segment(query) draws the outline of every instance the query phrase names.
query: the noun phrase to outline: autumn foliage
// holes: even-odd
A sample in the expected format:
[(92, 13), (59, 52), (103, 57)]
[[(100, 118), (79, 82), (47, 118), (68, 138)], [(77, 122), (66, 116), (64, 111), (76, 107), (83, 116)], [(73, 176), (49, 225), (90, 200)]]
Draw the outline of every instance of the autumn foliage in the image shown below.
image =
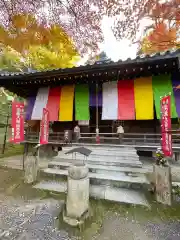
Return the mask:
[[(49, 26), (56, 26), (54, 32), (60, 32), (60, 29), (71, 39), (79, 53), (83, 54), (87, 53), (90, 54), (98, 52), (99, 45), (103, 40), (103, 36), (101, 28), (101, 22), (104, 16), (108, 16), (114, 20), (112, 28), (114, 34), (117, 39), (128, 38), (135, 41), (139, 40), (139, 30), (143, 20), (150, 20), (152, 24), (150, 36), (148, 31), (148, 40), (148, 45), (149, 43), (149, 38), (153, 38), (153, 42), (157, 42), (158, 29), (162, 29), (161, 35), (164, 33), (165, 40), (168, 45), (173, 46), (175, 30), (177, 35), (179, 34), (179, 28), (180, 16), (180, 12), (179, 8), (180, 4), (180, 0), (168, 0), (164, 1), (160, 0), (82, 0), (29, 0), (12, 0), (8, 1), (4, 0), (0, 0), (0, 22), (2, 26), (13, 34), (17, 34), (20, 36), (18, 32), (14, 32), (14, 25), (21, 25), (23, 21), (19, 16), (22, 16), (23, 19), (25, 15), (35, 16), (37, 23), (33, 23), (34, 19), (28, 19), (27, 22), (31, 22), (32, 32), (29, 30), (28, 38), (29, 36), (33, 45), (34, 42), (47, 43), (52, 36)], [(19, 52), (26, 48), (27, 36), (26, 32), (21, 32), (21, 36), (25, 43), (21, 46), (16, 46)], [(158, 36), (158, 42), (161, 42), (162, 37)], [(9, 38), (10, 46), (13, 40)], [(5, 34), (1, 28), (1, 33)], [(32, 35), (35, 30), (36, 35)], [(165, 48), (163, 45), (160, 49)], [(16, 20), (14, 16), (18, 16)], [(38, 30), (36, 30), (38, 22)], [(20, 28), (23, 29), (23, 24)]]
[(152, 30), (145, 36), (141, 42), (141, 53), (149, 54), (166, 51), (172, 49), (180, 48), (180, 41), (179, 41), (177, 36), (178, 30), (178, 26), (175, 24), (173, 27), (169, 28), (165, 22), (163, 22), (161, 23), (156, 25), (153, 30)]
[(11, 17), (11, 24), (6, 27), (6, 28), (2, 25), (0, 25), (0, 43), (6, 46), (10, 46), (17, 51), (24, 54), (28, 51), (30, 47), (40, 45), (45, 46), (52, 45), (53, 47), (61, 45), (61, 50), (63, 53), (63, 50), (70, 54), (74, 54), (78, 52), (77, 51), (72, 41), (62, 28), (58, 25), (53, 24), (48, 26), (42, 24), (38, 22), (34, 16), (29, 14), (18, 14)]
[(134, 0), (136, 1), (128, 0), (118, 0), (120, 1), (112, 0), (107, 1), (105, 0), (102, 2), (106, 2), (106, 14), (114, 19), (114, 24), (113, 29), (115, 36), (119, 39), (124, 38), (129, 38), (135, 40), (138, 34), (138, 31), (142, 23), (142, 21), (146, 20), (151, 21), (154, 26), (156, 26), (165, 21), (171, 29), (172, 24), (179, 23), (180, 19), (180, 12), (179, 8), (180, 4), (180, 0), (168, 0), (164, 1), (156, 0)]
[(73, 67), (79, 59), (79, 55), (72, 40), (59, 25), (53, 24), (46, 26), (39, 23), (33, 15), (27, 14), (18, 14), (13, 16), (12, 15), (11, 24), (6, 27), (2, 25), (0, 27), (1, 59), (0, 60), (0, 68), (4, 70), (11, 71), (23, 71), (23, 69), (28, 68), (39, 70), (42, 70), (62, 68)]
[[(8, 1), (4, 0), (0, 0), (0, 22), (3, 26), (8, 29), (14, 25), (18, 25), (18, 27), (22, 24), (21, 28), (23, 28), (22, 22), (24, 22), (24, 13), (27, 17), (27, 15), (34, 16), (37, 20), (38, 24), (40, 24), (42, 28), (41, 32), (37, 31), (37, 35), (35, 36), (29, 32), (29, 37), (31, 38), (31, 42), (37, 41), (38, 37), (39, 42), (44, 41), (44, 42), (48, 41), (48, 38), (52, 36), (51, 33), (46, 31), (46, 27), (52, 25), (59, 26), (67, 35), (74, 42), (75, 46), (79, 53), (84, 54), (90, 52), (96, 52), (99, 44), (103, 39), (103, 35), (101, 29), (101, 25), (102, 15), (96, 3), (99, 2), (94, 0), (70, 0), (65, 1), (57, 0), (50, 0), (46, 1), (38, 0), (14, 0)], [(37, 28), (36, 22), (35, 24), (33, 19), (27, 19), (27, 22), (31, 22), (31, 25), (32, 31)], [(25, 32), (24, 34), (20, 35), (26, 40), (27, 36)], [(51, 30), (56, 33), (60, 30), (56, 28)], [(14, 16), (17, 16), (18, 19), (15, 19)], [(20, 18), (22, 15), (23, 20)], [(7, 39), (10, 41), (12, 39)]]

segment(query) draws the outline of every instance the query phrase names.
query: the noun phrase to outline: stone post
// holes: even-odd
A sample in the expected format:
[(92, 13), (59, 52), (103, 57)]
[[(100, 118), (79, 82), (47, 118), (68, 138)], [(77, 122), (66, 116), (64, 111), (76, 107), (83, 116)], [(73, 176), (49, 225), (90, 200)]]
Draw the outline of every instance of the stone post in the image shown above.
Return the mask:
[(28, 184), (34, 183), (37, 179), (38, 171), (38, 162), (37, 157), (29, 154), (25, 156), (24, 167), (24, 172), (25, 170), (24, 177), (24, 182)]
[(32, 184), (32, 183), (36, 182), (38, 174), (38, 169), (39, 149), (39, 145), (36, 145), (36, 147), (33, 147), (35, 148), (31, 150), (33, 151), (28, 153), (28, 150), (25, 154), (24, 159), (24, 182), (28, 184)]
[(87, 166), (83, 164), (77, 164), (79, 165), (74, 165), (70, 166), (68, 171), (67, 196), (66, 207), (63, 216), (64, 221), (70, 225), (73, 226), (77, 226), (85, 222), (83, 221), (88, 217), (89, 209), (89, 179), (88, 174), (89, 170)]
[(156, 151), (152, 151), (152, 156), (154, 160), (156, 157)]
[(157, 201), (164, 204), (171, 205), (172, 203), (172, 187), (171, 174), (171, 170), (170, 166), (166, 166), (154, 165), (154, 177), (155, 181), (156, 199)]
[(180, 152), (176, 152), (174, 153), (175, 157), (174, 155), (175, 161), (179, 161), (180, 159)]

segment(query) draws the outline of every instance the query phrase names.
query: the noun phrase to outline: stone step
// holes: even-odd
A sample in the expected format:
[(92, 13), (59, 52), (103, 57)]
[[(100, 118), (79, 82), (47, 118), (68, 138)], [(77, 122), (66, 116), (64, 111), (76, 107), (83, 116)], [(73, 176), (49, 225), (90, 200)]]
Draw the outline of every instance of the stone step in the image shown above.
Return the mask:
[(79, 146), (65, 146), (61, 149), (65, 151), (69, 151), (69, 150), (77, 148), (82, 147), (86, 148), (92, 151), (103, 151), (118, 152), (131, 152), (129, 153), (133, 152), (132, 153), (137, 151), (135, 147), (111, 147), (105, 146), (101, 147), (89, 145), (90, 146), (77, 145)]
[(176, 186), (180, 187), (180, 182), (172, 182), (172, 186), (174, 187), (178, 187)]
[[(98, 186), (94, 185), (90, 185), (90, 197), (112, 201), (116, 202), (132, 204), (139, 205), (141, 205), (149, 207), (149, 206), (148, 202), (143, 193), (141, 193), (141, 192), (123, 188), (117, 188), (101, 185)], [(34, 188), (39, 189), (50, 191), (58, 192), (62, 193), (67, 192), (67, 184), (66, 182), (48, 181), (42, 181), (34, 186)]]
[(87, 160), (83, 158), (75, 158), (77, 159), (70, 158), (66, 158), (57, 156), (53, 158), (53, 161), (57, 161), (57, 162), (61, 161), (73, 163), (76, 161), (83, 162), (90, 164), (96, 165), (113, 166), (135, 167), (141, 168), (142, 166), (142, 162), (135, 160), (121, 160), (111, 159), (105, 160), (102, 156), (102, 158), (95, 159), (93, 158), (87, 158)]
[[(102, 157), (108, 159), (106, 158), (121, 159), (139, 159), (139, 156), (136, 154), (130, 154), (132, 155), (125, 153), (127, 154), (119, 154), (115, 155), (111, 154), (111, 155), (107, 153), (108, 154), (102, 153), (104, 154), (98, 153), (92, 153), (87, 157), (90, 158), (97, 158)], [(71, 158), (77, 156), (75, 157), (79, 157), (84, 158), (84, 155), (79, 153), (74, 154), (70, 153), (72, 154), (66, 154), (66, 152), (60, 151), (58, 154), (59, 157), (64, 157)]]
[(70, 156), (65, 156), (61, 155), (63, 156), (57, 156), (52, 158), (52, 160), (65, 159), (68, 161), (71, 160), (81, 160), (82, 162), (85, 161), (91, 162), (108, 163), (106, 164), (111, 163), (120, 163), (129, 164), (133, 164), (137, 165), (136, 164), (140, 165), (142, 164), (139, 159), (135, 159), (119, 158), (109, 158), (111, 157), (107, 158), (102, 156), (96, 157), (92, 157), (90, 156), (86, 158), (87, 157), (82, 156), (78, 156), (74, 157)]
[(126, 163), (124, 162), (129, 163), (136, 163), (140, 164), (139, 158), (135, 158), (121, 157), (113, 157), (115, 158), (111, 157), (100, 156), (94, 157), (96, 156), (91, 156), (87, 157), (87, 158), (81, 155), (82, 156), (78, 155), (74, 156), (68, 155), (70, 156), (63, 155), (59, 155), (53, 158), (54, 159), (65, 159), (69, 160), (72, 159), (76, 160), (76, 159), (84, 161), (89, 160), (87, 161), (102, 162), (109, 162)]
[(101, 149), (116, 150), (116, 151), (122, 149), (126, 149), (130, 151), (135, 150), (135, 147), (133, 146), (124, 145), (122, 144), (123, 145), (109, 144), (101, 144), (85, 143), (73, 143), (72, 146), (70, 146), (68, 145), (63, 147), (63, 149), (73, 148), (80, 147), (84, 147), (90, 149)]
[[(107, 153), (112, 155), (113, 153), (113, 155), (122, 154), (127, 154), (132, 155), (130, 154), (135, 154), (138, 152), (134, 149), (130, 150), (121, 148), (122, 149), (112, 149), (98, 148), (100, 149), (92, 148), (87, 148), (93, 152), (90, 154), (100, 153), (102, 154)], [(62, 150), (63, 152), (67, 152), (75, 148), (73, 146), (73, 148), (71, 147), (69, 148), (63, 148)]]
[[(141, 174), (145, 174), (151, 172), (148, 168), (142, 168), (132, 167), (128, 167), (110, 166), (96, 164), (92, 164), (88, 163), (87, 165), (90, 170), (99, 170), (119, 172), (136, 173)], [(64, 168), (68, 168), (72, 163), (73, 162), (61, 161), (51, 161), (48, 165), (49, 168), (57, 168), (55, 167)], [(73, 163), (73, 164), (77, 164), (83, 162), (81, 161), (74, 160)]]
[[(107, 173), (105, 174), (101, 173), (97, 173), (89, 172), (89, 178), (92, 179), (113, 181), (120, 182), (129, 183), (144, 184), (149, 184), (148, 180), (147, 180), (146, 176), (128, 176), (122, 173), (112, 173), (114, 174)], [(51, 168), (47, 168), (42, 170), (44, 173), (49, 174), (65, 176), (69, 175), (68, 174), (68, 170), (63, 170)]]
[[(115, 153), (109, 154), (108, 152), (106, 153), (107, 152), (101, 153), (96, 153), (98, 152), (94, 153), (93, 152), (87, 157), (92, 158), (96, 158), (103, 157), (107, 159), (108, 158), (123, 159), (121, 158), (126, 159), (139, 159), (139, 156), (136, 154), (127, 154), (129, 153), (121, 154), (122, 153), (114, 154)], [(76, 155), (76, 157), (83, 157), (85, 156), (79, 153), (73, 154), (67, 154), (64, 152), (60, 152), (59, 151), (58, 156), (62, 157), (61, 156), (71, 157)]]
[(138, 160), (134, 159), (128, 159), (122, 158), (124, 159), (110, 158), (107, 159), (103, 157), (96, 158), (88, 157), (87, 159), (81, 156), (80, 157), (72, 158), (72, 155), (71, 157), (63, 156), (60, 157), (58, 156), (52, 158), (53, 161), (58, 161), (73, 162), (79, 160), (77, 161), (92, 163), (90, 164), (107, 165), (127, 166), (142, 167), (142, 163)]

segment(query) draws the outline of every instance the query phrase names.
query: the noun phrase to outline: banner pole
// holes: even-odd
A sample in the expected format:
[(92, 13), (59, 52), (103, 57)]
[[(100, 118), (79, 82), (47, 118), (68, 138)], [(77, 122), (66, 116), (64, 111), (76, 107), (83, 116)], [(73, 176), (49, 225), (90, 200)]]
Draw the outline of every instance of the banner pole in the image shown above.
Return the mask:
[(39, 145), (37, 149), (37, 154), (38, 164), (39, 162), (40, 158), (39, 160), (40, 152), (40, 148), (41, 144), (40, 143), (41, 129), (42, 120), (40, 120), (40, 127), (39, 134), (38, 145)]
[(7, 135), (9, 123), (10, 111), (10, 103), (8, 103), (8, 112), (6, 122), (5, 128), (4, 139), (2, 151), (2, 154), (4, 154), (6, 145)]
[(98, 83), (96, 83), (96, 143), (100, 143), (99, 134), (99, 111), (98, 107), (99, 103), (98, 102), (98, 94), (99, 96), (98, 91), (99, 93), (98, 87)]

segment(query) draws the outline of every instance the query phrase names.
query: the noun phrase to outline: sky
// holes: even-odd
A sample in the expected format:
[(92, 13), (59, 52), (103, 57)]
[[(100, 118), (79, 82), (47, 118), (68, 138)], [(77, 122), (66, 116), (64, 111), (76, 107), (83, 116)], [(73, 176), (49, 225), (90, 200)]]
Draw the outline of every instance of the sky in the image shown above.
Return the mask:
[[(138, 50), (138, 44), (132, 44), (130, 40), (126, 39), (120, 40), (122, 41), (117, 41), (112, 32), (111, 28), (113, 21), (113, 20), (107, 17), (104, 17), (104, 18), (101, 25), (104, 36), (104, 41), (100, 46), (100, 52), (103, 51), (105, 52), (108, 57), (112, 59), (112, 61), (125, 60), (129, 58), (133, 59), (136, 58), (136, 54)], [(150, 24), (150, 21), (148, 20), (143, 20), (140, 27), (139, 31), (138, 36), (142, 36), (142, 35), (144, 28), (145, 27)], [(87, 61), (89, 56), (87, 55), (78, 62), (78, 65), (83, 65)]]
[[(113, 23), (113, 19), (107, 18), (109, 17), (105, 17), (102, 21), (102, 25), (101, 25), (104, 36), (104, 41), (100, 46), (100, 52), (104, 51), (108, 57), (112, 59), (112, 61), (125, 60), (129, 58), (133, 59), (137, 57), (136, 56), (138, 49), (138, 44), (132, 44), (130, 40), (126, 39), (122, 39), (121, 41), (117, 41), (112, 32), (111, 27)], [(147, 19), (143, 19), (140, 24), (140, 28), (138, 31), (138, 36), (136, 37), (141, 38), (143, 35), (144, 29), (148, 26), (152, 24), (152, 22), (151, 21)], [(90, 55), (87, 55), (78, 62), (77, 65), (84, 65), (88, 59)]]
[[(130, 41), (126, 39), (120, 40), (122, 41), (117, 41), (113, 34), (112, 30), (111, 29), (112, 21), (110, 18), (106, 17), (103, 18), (102, 25), (101, 25), (104, 36), (104, 41), (100, 46), (100, 52), (104, 51), (108, 57), (112, 59), (112, 61), (125, 60), (128, 58), (132, 58), (130, 59), (136, 58), (136, 54), (138, 49), (138, 45), (137, 44), (133, 44), (133, 46)], [(88, 60), (89, 56), (88, 54), (87, 56), (83, 57), (78, 63), (78, 65), (84, 65), (87, 60)]]
[[(101, 50), (106, 52), (107, 56), (111, 58), (114, 61), (118, 61), (119, 59), (124, 60), (128, 59), (129, 58), (133, 59), (136, 58), (136, 54), (138, 50), (138, 44), (132, 44), (130, 40), (124, 39), (120, 41), (117, 41), (115, 38), (111, 29), (111, 27), (113, 23), (113, 19), (107, 18), (109, 17), (104, 17), (103, 21), (102, 22), (102, 29), (104, 36), (104, 42), (101, 47)], [(138, 31), (137, 37), (140, 38), (143, 36), (144, 29), (148, 26), (152, 24), (151, 20), (147, 19), (143, 19), (140, 24), (140, 27)]]
[(126, 58), (130, 58), (132, 59), (136, 57), (136, 54), (138, 49), (138, 45), (137, 44), (133, 44), (133, 46), (130, 41), (126, 39), (119, 41), (116, 40), (111, 29), (111, 25), (112, 21), (108, 18), (104, 18), (102, 22), (102, 29), (104, 36), (104, 42), (101, 46), (101, 50), (106, 52), (107, 56), (113, 60), (114, 61), (118, 61), (119, 59), (124, 60), (128, 59)]

